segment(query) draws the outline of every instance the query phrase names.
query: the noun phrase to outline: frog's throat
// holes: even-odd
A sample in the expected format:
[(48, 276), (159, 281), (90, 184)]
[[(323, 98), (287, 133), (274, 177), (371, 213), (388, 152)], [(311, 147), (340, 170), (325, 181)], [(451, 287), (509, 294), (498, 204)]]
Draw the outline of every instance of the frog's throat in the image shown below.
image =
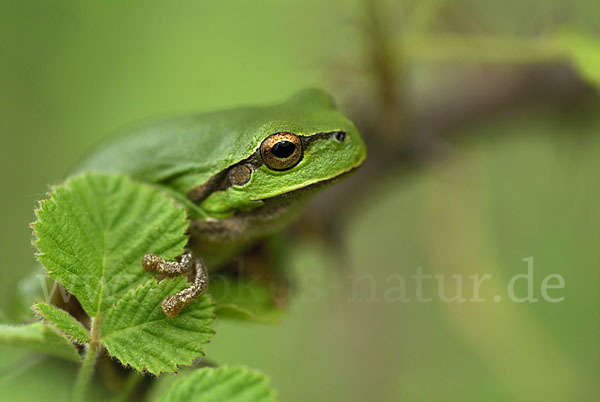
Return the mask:
[(226, 250), (225, 254), (240, 245), (247, 244), (261, 237), (265, 237), (282, 229), (298, 218), (311, 196), (323, 187), (342, 179), (354, 172), (355, 168), (337, 176), (292, 192), (264, 199), (262, 205), (250, 210), (237, 211), (231, 215), (223, 218), (211, 219), (197, 219), (192, 221), (191, 230), (194, 250), (212, 263), (211, 259), (221, 260), (219, 256)]

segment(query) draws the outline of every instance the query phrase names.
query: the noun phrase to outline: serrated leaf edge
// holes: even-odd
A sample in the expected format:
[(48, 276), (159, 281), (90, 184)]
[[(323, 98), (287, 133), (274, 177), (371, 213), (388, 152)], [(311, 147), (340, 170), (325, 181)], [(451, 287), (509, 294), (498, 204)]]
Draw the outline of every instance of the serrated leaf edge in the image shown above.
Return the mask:
[[(157, 373), (151, 372), (145, 366), (139, 369), (127, 363), (124, 363), (115, 356), (111, 354), (106, 345), (102, 342), (105, 337), (113, 333), (107, 334), (102, 334), (102, 324), (101, 322), (100, 333), (100, 341), (105, 349), (106, 352), (110, 358), (116, 361), (124, 367), (136, 370), (140, 372), (147, 373), (160, 379), (161, 374), (166, 374), (177, 373), (180, 367), (190, 367), (197, 358), (205, 356), (204, 351), (201, 352), (199, 356), (179, 364), (174, 364), (174, 371), (162, 371)], [(107, 318), (111, 314), (119, 303), (124, 300), (127, 296), (132, 295), (139, 289), (144, 287), (149, 283), (153, 281), (158, 284), (161, 280), (155, 279), (151, 279), (144, 283), (139, 284), (135, 287), (128, 290), (123, 296), (123, 297), (114, 303), (110, 310), (107, 311), (106, 316)], [(213, 312), (211, 315), (212, 320), (210, 325), (214, 324), (217, 317), (215, 309), (216, 303), (210, 294), (206, 293), (201, 296), (205, 296), (209, 299), (210, 303), (213, 307)], [(214, 328), (206, 326), (211, 330), (213, 335), (217, 333)], [(204, 344), (208, 344), (211, 343), (212, 339), (208, 339)], [(152, 322), (157, 322), (156, 320), (143, 323), (145, 324)], [(181, 290), (185, 286), (181, 286), (177, 291)], [(162, 280), (168, 280), (174, 278), (166, 278)], [(166, 315), (164, 319), (169, 319)]]
[[(50, 355), (59, 358), (74, 362), (81, 362), (81, 357), (79, 354), (78, 348), (72, 343), (69, 340), (62, 332), (58, 330), (52, 325), (46, 324), (43, 322), (38, 321), (36, 322), (25, 323), (19, 324), (0, 324), (0, 328), (1, 326), (14, 328), (25, 327), (34, 324), (42, 324), (45, 331), (53, 331), (57, 335), (62, 338), (66, 341), (66, 345), (74, 352), (73, 356), (74, 358), (72, 359), (54, 354), (48, 354)], [(42, 351), (37, 353), (43, 353)]]
[[(89, 339), (85, 340), (77, 337), (72, 334), (65, 331), (61, 328), (53, 321), (49, 319), (36, 307), (44, 302), (37, 302), (31, 307), (34, 311), (37, 317), (44, 322), (49, 324), (59, 331), (69, 339), (79, 344), (85, 344), (91, 342), (91, 337), (88, 330), (78, 321), (73, 317), (74, 321), (81, 326), (82, 330), (89, 336)], [(59, 308), (48, 303), (46, 303), (59, 310), (65, 311), (65, 313), (69, 313), (64, 310), (60, 309)]]
[[(183, 212), (185, 219), (189, 223), (189, 211), (177, 203), (175, 199), (166, 192), (161, 190), (155, 186), (133, 178), (129, 175), (124, 173), (112, 173), (93, 171), (88, 171), (67, 177), (61, 184), (55, 185), (51, 185), (44, 199), (37, 201), (38, 207), (34, 209), (35, 219), (30, 225), (32, 229), (32, 239), (31, 243), (37, 251), (34, 254), (35, 258), (42, 266), (49, 277), (66, 287), (64, 283), (53, 277), (53, 271), (49, 270), (40, 260), (40, 256), (44, 256), (47, 254), (40, 251), (37, 245), (40, 239), (36, 230), (36, 224), (41, 221), (39, 212), (44, 210), (48, 202), (56, 202), (56, 195), (58, 190), (63, 190), (67, 189), (67, 185), (71, 183), (73, 179), (81, 179), (86, 180), (86, 177), (97, 175), (107, 177), (114, 177), (123, 180), (130, 181), (132, 184), (137, 185), (157, 194), (157, 196), (162, 197), (166, 203), (171, 203), (174, 207)], [(98, 305), (98, 311), (100, 310), (103, 291), (101, 287)], [(97, 316), (98, 312), (94, 315)]]

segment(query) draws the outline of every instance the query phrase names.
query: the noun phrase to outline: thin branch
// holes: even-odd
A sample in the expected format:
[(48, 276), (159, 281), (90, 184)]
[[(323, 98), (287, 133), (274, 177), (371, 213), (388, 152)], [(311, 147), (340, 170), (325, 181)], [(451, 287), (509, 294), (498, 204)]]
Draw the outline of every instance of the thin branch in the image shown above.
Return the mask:
[(93, 373), (95, 367), (95, 363), (101, 349), (100, 345), (96, 343), (90, 343), (87, 348), (84, 361), (81, 367), (74, 390), (72, 398), (73, 402), (78, 402), (83, 401), (86, 392), (87, 386), (90, 380)]
[(100, 320), (96, 318), (92, 318), (91, 341), (89, 345), (86, 346), (85, 357), (76, 382), (72, 398), (73, 402), (83, 402), (86, 391), (94, 370), (96, 361), (102, 349), (99, 337), (99, 324)]

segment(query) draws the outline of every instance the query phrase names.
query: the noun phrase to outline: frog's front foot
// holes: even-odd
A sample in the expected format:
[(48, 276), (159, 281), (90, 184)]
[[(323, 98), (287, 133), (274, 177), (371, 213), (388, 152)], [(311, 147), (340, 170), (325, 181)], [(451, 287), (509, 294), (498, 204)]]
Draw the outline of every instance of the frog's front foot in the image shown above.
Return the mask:
[(193, 284), (174, 295), (166, 297), (162, 303), (162, 309), (165, 315), (169, 317), (174, 317), (178, 315), (181, 310), (190, 304), (200, 295), (205, 291), (208, 285), (208, 274), (204, 263), (198, 258), (193, 257), (189, 251), (180, 256), (178, 261), (166, 261), (160, 257), (154, 254), (146, 254), (142, 260), (142, 265), (144, 269), (150, 272), (155, 272), (170, 277), (193, 274), (194, 276)]

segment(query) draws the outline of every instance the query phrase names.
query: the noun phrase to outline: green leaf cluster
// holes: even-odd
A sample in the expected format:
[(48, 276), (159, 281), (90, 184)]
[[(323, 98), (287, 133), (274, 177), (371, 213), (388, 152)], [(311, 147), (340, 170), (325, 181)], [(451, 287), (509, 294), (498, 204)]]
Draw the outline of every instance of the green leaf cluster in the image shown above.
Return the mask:
[[(72, 178), (63, 185), (54, 188), (36, 211), (37, 219), (33, 226), (38, 258), (51, 278), (63, 285), (80, 303), (87, 316), (82, 322), (56, 305), (38, 301), (32, 307), (40, 321), (22, 325), (0, 325), (0, 344), (20, 347), (81, 364), (80, 376), (75, 388), (74, 399), (81, 400), (100, 351), (104, 350), (124, 365), (139, 371), (156, 375), (177, 371), (180, 365), (190, 365), (204, 353), (204, 346), (215, 333), (211, 326), (215, 318), (215, 305), (210, 295), (202, 295), (176, 317), (166, 317), (161, 308), (162, 300), (188, 286), (185, 277), (159, 281), (141, 267), (142, 256), (153, 253), (171, 260), (184, 251), (188, 222), (185, 210), (173, 198), (154, 187), (133, 181), (124, 175), (88, 173)], [(175, 382), (161, 400), (236, 401), (274, 401), (274, 396), (265, 376), (247, 369), (222, 367), (197, 370), (190, 376)], [(249, 284), (239, 284), (246, 292), (224, 295), (218, 282), (214, 288), (222, 299), (221, 309), (236, 311), (234, 318), (260, 321), (260, 315), (268, 316), (271, 311), (268, 290), (256, 285), (257, 289), (246, 289)], [(254, 300), (258, 290), (259, 300)]]
[(209, 296), (202, 296), (179, 316), (174, 319), (166, 319), (160, 308), (161, 299), (186, 287), (185, 279), (156, 282), (153, 276), (141, 268), (142, 257), (149, 251), (171, 259), (182, 253), (187, 240), (185, 234), (188, 224), (185, 212), (169, 198), (151, 187), (132, 181), (125, 176), (87, 173), (73, 178), (64, 185), (56, 187), (47, 199), (40, 203), (34, 228), (39, 261), (47, 268), (50, 276), (64, 285), (69, 292), (75, 296), (91, 319), (90, 329), (86, 328), (66, 312), (46, 303), (37, 303), (34, 308), (41, 317), (68, 337), (79, 343), (98, 342), (123, 364), (155, 374), (175, 371), (178, 365), (188, 365), (203, 353), (202, 347), (214, 333), (210, 326), (214, 319), (213, 306)]

